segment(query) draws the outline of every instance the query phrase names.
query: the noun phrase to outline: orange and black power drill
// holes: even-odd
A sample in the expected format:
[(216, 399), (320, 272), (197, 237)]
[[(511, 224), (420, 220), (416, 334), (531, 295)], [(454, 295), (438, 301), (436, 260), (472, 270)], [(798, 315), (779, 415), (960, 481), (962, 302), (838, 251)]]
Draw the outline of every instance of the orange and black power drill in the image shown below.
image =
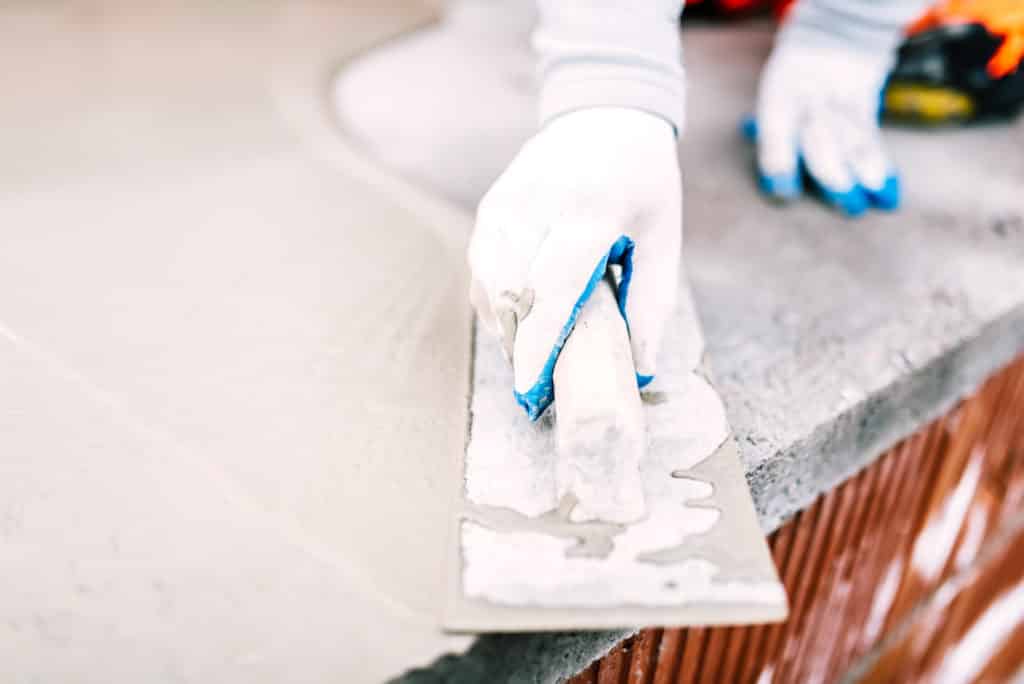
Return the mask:
[(932, 7), (925, 15), (910, 27), (884, 95), (884, 111), (889, 118), (928, 124), (937, 124), (1014, 116), (1024, 104), (1024, 0), (945, 0)]

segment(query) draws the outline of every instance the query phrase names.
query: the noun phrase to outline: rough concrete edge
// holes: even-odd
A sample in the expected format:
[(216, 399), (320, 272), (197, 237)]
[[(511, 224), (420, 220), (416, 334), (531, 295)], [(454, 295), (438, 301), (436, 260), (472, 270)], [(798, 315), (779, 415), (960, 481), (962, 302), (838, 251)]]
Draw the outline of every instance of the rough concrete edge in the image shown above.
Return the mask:
[(868, 397), (803, 439), (782, 450), (747, 473), (763, 529), (768, 533), (778, 528), (786, 519), (809, 505), (818, 497), (854, 475), (901, 440), (943, 414), (962, 399), (973, 392), (989, 377), (1024, 351), (1024, 304), (1009, 310), (1000, 317), (979, 327), (975, 334)]
[(556, 684), (581, 671), (594, 661), (603, 656), (624, 639), (636, 632), (616, 630), (598, 632), (537, 633), (487, 635), (480, 637), (463, 656), (445, 656), (426, 667), (410, 671), (398, 679), (392, 680), (392, 684), (478, 684), (484, 682), (491, 684)]

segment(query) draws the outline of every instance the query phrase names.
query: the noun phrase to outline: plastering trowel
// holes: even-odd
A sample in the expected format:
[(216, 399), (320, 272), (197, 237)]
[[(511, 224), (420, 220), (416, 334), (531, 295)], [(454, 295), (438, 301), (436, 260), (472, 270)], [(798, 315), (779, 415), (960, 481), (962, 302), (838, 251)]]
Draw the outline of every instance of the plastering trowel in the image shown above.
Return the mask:
[(466, 450), (459, 465), (463, 480), (452, 509), (443, 627), (457, 631), (493, 631), (591, 629), (648, 625), (736, 624), (781, 620), (786, 616), (786, 599), (758, 522), (720, 398), (708, 381), (701, 332), (684, 278), (678, 310), (666, 329), (657, 379), (646, 391), (638, 390), (627, 330), (617, 305), (610, 272), (584, 306), (554, 369), (555, 404), (537, 422), (531, 422), (511, 397), (512, 377), (497, 340), (481, 333), (475, 338), (470, 424)]

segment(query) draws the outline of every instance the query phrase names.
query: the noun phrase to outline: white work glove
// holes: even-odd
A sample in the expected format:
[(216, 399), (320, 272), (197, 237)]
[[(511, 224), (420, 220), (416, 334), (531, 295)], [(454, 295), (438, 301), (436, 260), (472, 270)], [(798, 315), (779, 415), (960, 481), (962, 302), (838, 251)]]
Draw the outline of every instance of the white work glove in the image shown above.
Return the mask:
[(522, 149), (480, 203), (468, 254), (472, 275), (471, 297), (483, 326), (503, 339), (504, 347), (513, 364), (515, 397), (534, 420), (553, 400), (552, 376), (557, 355), (572, 329), (578, 312), (609, 262), (623, 265), (617, 297), (628, 326), (639, 384), (643, 386), (653, 378), (663, 326), (675, 303), (682, 231), (681, 186), (674, 129), (665, 119), (636, 109), (600, 107), (569, 112), (550, 121)]
[[(899, 205), (899, 179), (885, 151), (878, 124), (881, 92), (894, 61), (895, 47), (879, 48), (857, 43), (857, 39), (831, 32), (831, 28), (799, 25), (800, 15), (794, 18), (798, 25), (782, 27), (761, 76), (756, 107), (756, 124), (747, 123), (748, 135), (755, 137), (761, 189), (773, 197), (787, 201), (801, 195), (804, 172), (813, 180), (824, 199), (852, 217), (863, 213), (867, 208), (894, 209)], [(829, 23), (835, 26), (842, 16)]]

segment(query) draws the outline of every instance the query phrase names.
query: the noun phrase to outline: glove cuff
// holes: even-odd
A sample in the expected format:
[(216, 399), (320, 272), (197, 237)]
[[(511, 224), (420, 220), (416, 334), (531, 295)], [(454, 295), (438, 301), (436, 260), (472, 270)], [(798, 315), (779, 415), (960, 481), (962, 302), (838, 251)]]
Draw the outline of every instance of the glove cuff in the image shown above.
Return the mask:
[(685, 91), (681, 78), (661, 77), (644, 69), (620, 65), (580, 65), (557, 68), (545, 77), (540, 96), (539, 113), (541, 126), (561, 115), (578, 110), (596, 107), (620, 107), (640, 110), (663, 118), (672, 126), (677, 137), (681, 136), (685, 121)]

